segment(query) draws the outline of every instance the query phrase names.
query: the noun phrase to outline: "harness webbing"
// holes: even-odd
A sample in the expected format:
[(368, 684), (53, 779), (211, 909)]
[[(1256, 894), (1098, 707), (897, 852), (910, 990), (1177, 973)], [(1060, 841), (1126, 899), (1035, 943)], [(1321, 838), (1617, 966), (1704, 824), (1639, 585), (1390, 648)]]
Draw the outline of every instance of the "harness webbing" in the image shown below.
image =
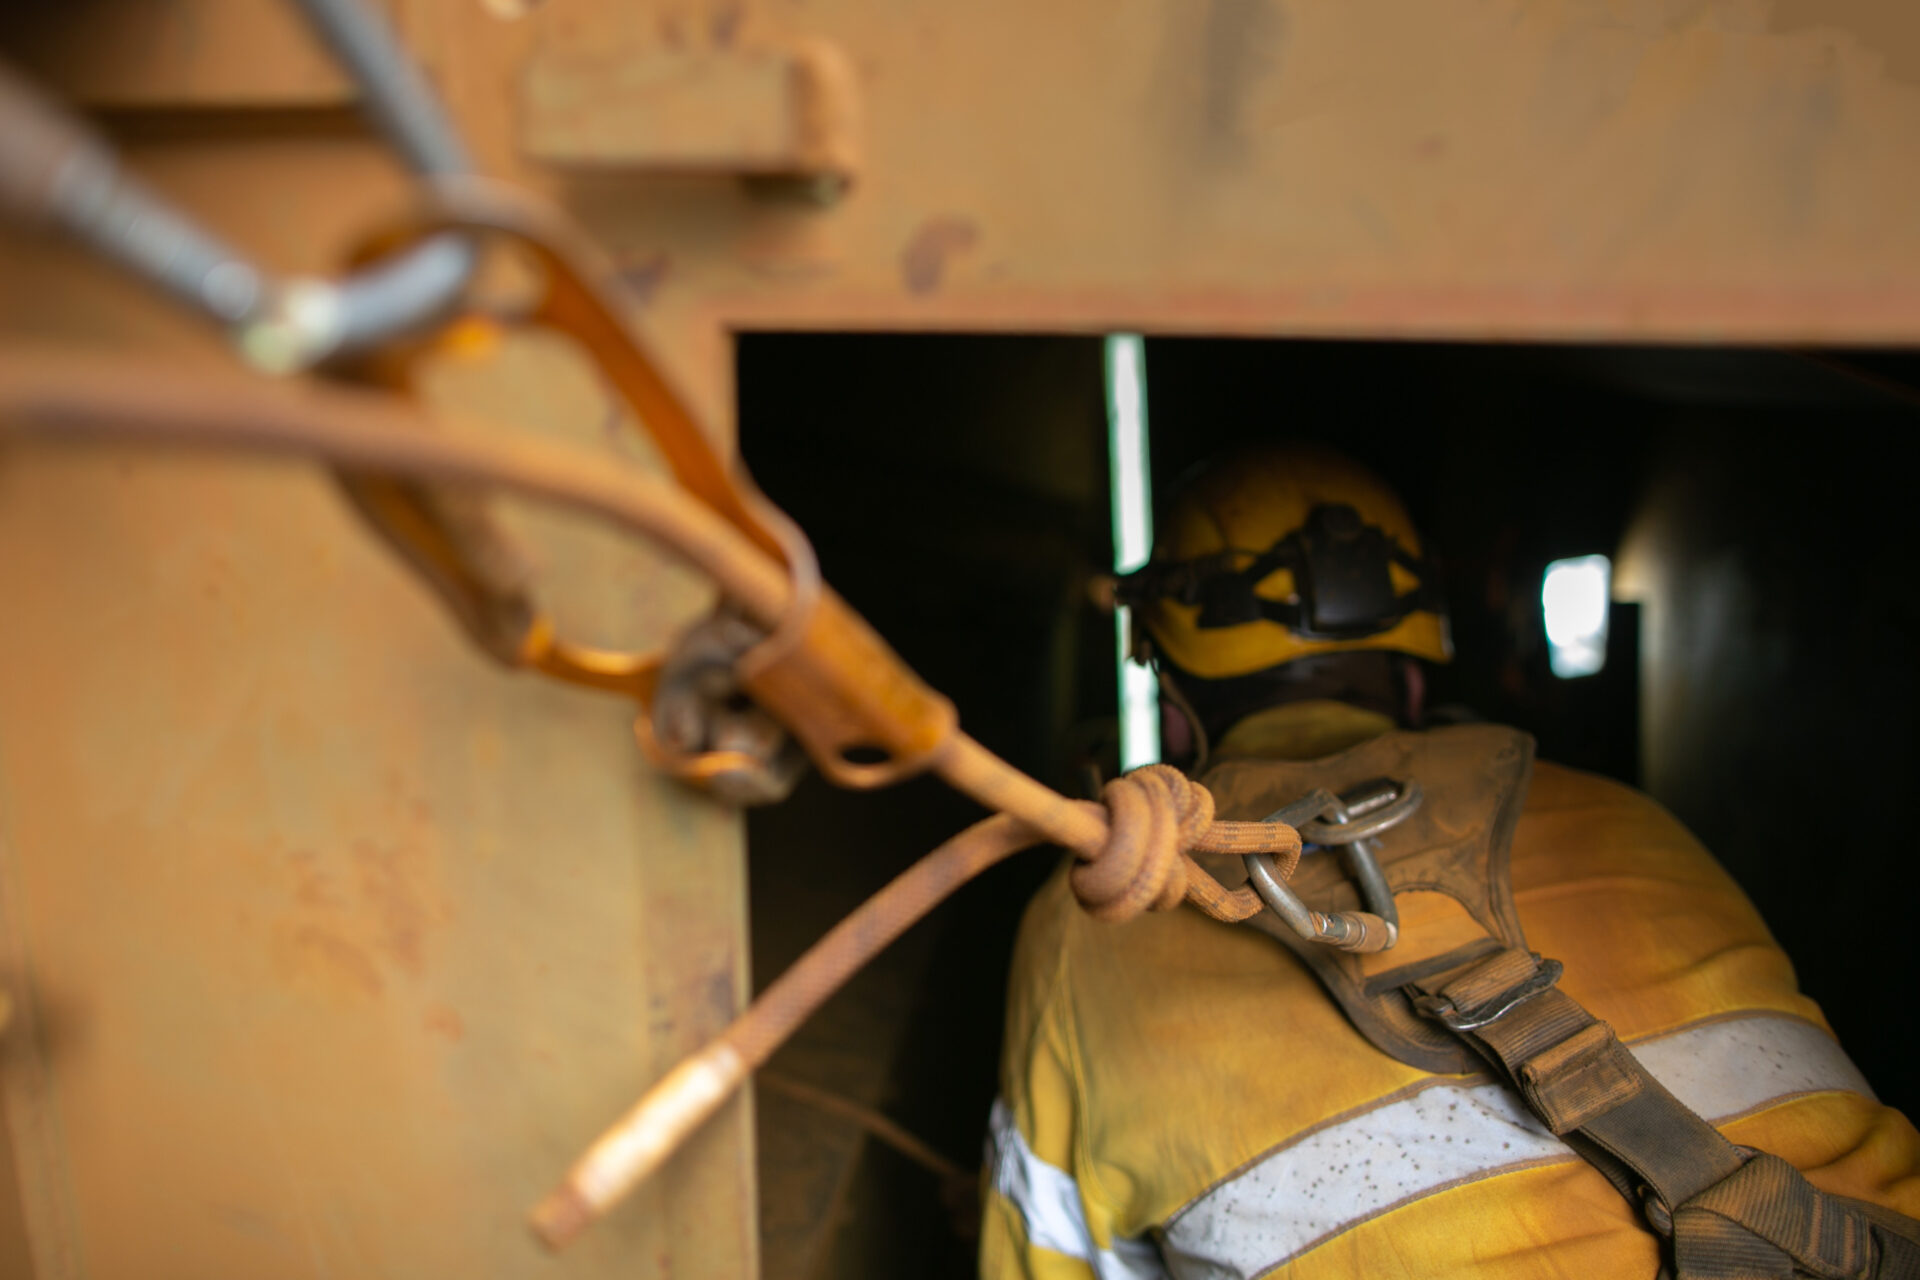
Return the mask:
[(1920, 1277), (1920, 1222), (1887, 1209), (1822, 1192), (1778, 1157), (1736, 1147), (1656, 1080), (1602, 1021), (1556, 987), (1559, 965), (1508, 947), (1454, 972), (1411, 984), (1407, 992), (1422, 1013), (1457, 1036), (1492, 1065), (1535, 1114), (1643, 1211), (1651, 1228), (1672, 1242), (1667, 1275), (1679, 1280), (1816, 1277), (1904, 1280)]

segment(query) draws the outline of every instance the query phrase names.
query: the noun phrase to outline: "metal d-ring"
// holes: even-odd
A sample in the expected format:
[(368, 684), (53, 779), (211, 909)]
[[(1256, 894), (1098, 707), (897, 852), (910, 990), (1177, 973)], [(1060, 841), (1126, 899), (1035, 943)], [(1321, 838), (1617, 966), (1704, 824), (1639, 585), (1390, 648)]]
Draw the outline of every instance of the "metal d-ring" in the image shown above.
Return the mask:
[(1419, 808), (1424, 796), (1416, 779), (1402, 783), (1382, 778), (1365, 783), (1342, 794), (1339, 806), (1327, 814), (1328, 821), (1310, 821), (1300, 830), (1304, 842), (1341, 847), (1349, 875), (1355, 880), (1369, 909), (1396, 927), (1399, 921), (1392, 893), (1377, 860), (1378, 836), (1402, 822)]

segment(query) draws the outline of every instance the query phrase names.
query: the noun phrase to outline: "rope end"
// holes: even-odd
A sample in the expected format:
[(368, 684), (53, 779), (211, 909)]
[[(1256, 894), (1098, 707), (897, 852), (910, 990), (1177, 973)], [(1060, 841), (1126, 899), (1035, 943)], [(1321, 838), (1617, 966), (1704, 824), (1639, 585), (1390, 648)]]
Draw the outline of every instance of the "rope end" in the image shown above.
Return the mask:
[(666, 1162), (692, 1132), (714, 1114), (738, 1089), (751, 1069), (745, 1058), (723, 1037), (687, 1058), (658, 1082), (624, 1117), (602, 1135), (574, 1166), (565, 1180), (542, 1200), (529, 1217), (535, 1233), (550, 1249), (559, 1250)]
[(529, 1217), (529, 1225), (543, 1246), (550, 1252), (559, 1253), (592, 1222), (595, 1216), (594, 1211), (577, 1189), (570, 1185), (563, 1185), (550, 1193), (535, 1207)]

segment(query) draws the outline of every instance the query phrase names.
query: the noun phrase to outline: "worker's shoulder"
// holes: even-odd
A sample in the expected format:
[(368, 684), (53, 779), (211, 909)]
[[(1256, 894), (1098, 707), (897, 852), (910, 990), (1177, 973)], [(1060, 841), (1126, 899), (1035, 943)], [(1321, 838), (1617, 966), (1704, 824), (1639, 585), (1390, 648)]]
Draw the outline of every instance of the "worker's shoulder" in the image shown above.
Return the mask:
[(1752, 908), (1723, 864), (1678, 818), (1652, 796), (1623, 782), (1548, 761), (1535, 761), (1523, 806), (1510, 841), (1509, 875), (1521, 897), (1548, 884), (1576, 880), (1596, 886), (1610, 884), (1609, 892), (1631, 896), (1679, 892), (1690, 911), (1751, 916)]
[(1648, 812), (1673, 820), (1671, 814), (1651, 796), (1636, 787), (1609, 777), (1549, 760), (1537, 758), (1533, 762), (1526, 807), (1541, 812), (1573, 808), (1613, 808)]
[(1658, 838), (1662, 843), (1695, 846), (1699, 843), (1685, 825), (1654, 797), (1627, 783), (1548, 760), (1535, 760), (1532, 767), (1522, 809), (1522, 826), (1550, 826), (1559, 831), (1582, 825), (1597, 836), (1610, 833), (1623, 837), (1630, 830), (1636, 838)]
[[(1718, 865), (1686, 828), (1654, 799), (1626, 784), (1548, 761), (1534, 760), (1529, 778), (1523, 760), (1510, 762), (1526, 789), (1511, 839), (1509, 870), (1518, 889), (1617, 875), (1619, 885), (1733, 888)], [(1076, 903), (1068, 877), (1072, 859), (1066, 859), (1031, 899), (1021, 923), (1011, 966), (1010, 996), (1031, 1015), (1060, 1000), (1077, 1001), (1108, 987), (1132, 993), (1168, 974), (1209, 975), (1245, 964), (1271, 969), (1271, 942), (1256, 930), (1218, 924), (1191, 910), (1150, 913), (1121, 925), (1095, 921)], [(1525, 753), (1525, 735), (1502, 727), (1477, 725), (1399, 734), (1401, 747), (1416, 746), (1405, 763), (1430, 771), (1436, 788), (1471, 785), (1478, 768), (1461, 768), (1461, 756), (1489, 761), (1515, 743)], [(1208, 786), (1220, 785), (1223, 809), (1237, 817), (1268, 813), (1306, 787), (1325, 784), (1310, 762), (1247, 759), (1218, 767), (1207, 775)], [(1347, 774), (1380, 763), (1353, 753), (1344, 753)], [(1484, 794), (1488, 804), (1499, 804), (1497, 788)], [(1442, 796), (1430, 791), (1430, 801), (1445, 810)]]

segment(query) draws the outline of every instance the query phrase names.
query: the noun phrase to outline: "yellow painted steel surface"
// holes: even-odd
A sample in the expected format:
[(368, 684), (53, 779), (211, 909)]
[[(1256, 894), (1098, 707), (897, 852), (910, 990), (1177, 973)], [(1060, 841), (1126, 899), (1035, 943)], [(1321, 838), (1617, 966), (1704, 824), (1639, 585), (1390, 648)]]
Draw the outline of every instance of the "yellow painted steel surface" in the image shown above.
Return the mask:
[[(558, 1265), (540, 1261), (520, 1228), (521, 1211), (601, 1124), (733, 1011), (745, 985), (738, 823), (645, 773), (617, 704), (488, 668), (354, 524), (317, 474), (212, 461), (0, 452), (0, 873), (5, 895), (5, 1116), (37, 1276), (749, 1273), (756, 1264), (746, 1109), (735, 1107), (635, 1202)], [(1215, 331), (1294, 334), (1890, 341), (1920, 339), (1920, 170), (1907, 161), (1920, 121), (1920, 12), (1903, 0), (1451, 0), (1441, 4), (1264, 0), (985, 3), (396, 0), (388, 6), (489, 171), (556, 195), (610, 248), (638, 298), (640, 320), (718, 433), (731, 430), (730, 332), (751, 326)], [(388, 152), (342, 126), (340, 81), (286, 13), (232, 0), (94, 1), (0, 24), (24, 61), (104, 108), (142, 173), (277, 269), (323, 271), (405, 188)], [(858, 182), (826, 205), (713, 176), (666, 176), (604, 157), (592, 172), (542, 167), (520, 151), (534, 60), (792, 46), (811, 38), (838, 45), (859, 96)], [(74, 254), (0, 233), (0, 331), (223, 358), (192, 325)], [(562, 537), (543, 562), (598, 623), (658, 635), (691, 614), (699, 593), (642, 558)], [(538, 358), (506, 369), (481, 401), (516, 420), (594, 431), (600, 407), (570, 372)]]

